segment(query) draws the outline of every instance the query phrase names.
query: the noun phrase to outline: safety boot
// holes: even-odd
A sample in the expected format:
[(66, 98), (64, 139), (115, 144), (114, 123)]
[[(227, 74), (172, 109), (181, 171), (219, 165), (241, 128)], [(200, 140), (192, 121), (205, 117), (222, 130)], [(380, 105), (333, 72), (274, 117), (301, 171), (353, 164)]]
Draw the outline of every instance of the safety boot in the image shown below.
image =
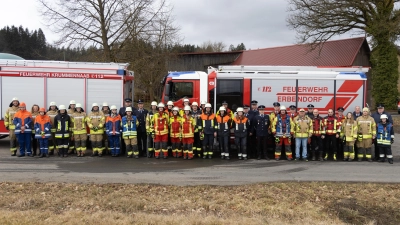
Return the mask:
[(388, 161), (390, 164), (393, 164), (393, 158), (389, 158)]
[(329, 160), (328, 159), (328, 153), (326, 153), (324, 158), (322, 159), (325, 161)]
[(315, 161), (316, 159), (316, 154), (314, 150), (312, 153), (312, 159), (310, 160)]
[(384, 157), (380, 157), (379, 162), (385, 162), (385, 158)]
[(336, 161), (337, 161), (336, 154), (333, 154), (333, 160)]

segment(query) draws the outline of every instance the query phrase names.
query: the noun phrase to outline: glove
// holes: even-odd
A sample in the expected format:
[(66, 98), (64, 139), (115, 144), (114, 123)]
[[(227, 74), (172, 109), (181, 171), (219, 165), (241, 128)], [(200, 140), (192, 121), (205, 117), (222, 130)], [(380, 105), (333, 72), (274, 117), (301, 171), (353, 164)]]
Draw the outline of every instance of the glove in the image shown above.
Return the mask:
[(394, 142), (394, 138), (391, 138), (391, 144), (395, 143)]
[(45, 132), (43, 130), (40, 134), (42, 135), (40, 136), (44, 136), (45, 134)]
[(279, 143), (280, 141), (279, 137), (276, 137), (275, 140), (276, 143)]
[(153, 139), (155, 138), (155, 134), (156, 133), (152, 132), (151, 135)]
[(7, 128), (5, 129), (9, 131), (9, 127), (8, 126), (4, 127)]

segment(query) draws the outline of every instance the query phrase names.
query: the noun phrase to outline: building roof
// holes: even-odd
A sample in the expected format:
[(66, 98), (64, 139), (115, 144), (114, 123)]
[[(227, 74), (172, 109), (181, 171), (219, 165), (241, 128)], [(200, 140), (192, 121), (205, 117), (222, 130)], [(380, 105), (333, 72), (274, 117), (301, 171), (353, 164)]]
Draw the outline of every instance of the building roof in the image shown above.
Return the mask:
[(288, 46), (276, 47), (244, 51), (231, 65), (273, 65), (280, 66), (284, 65), (289, 66), (352, 66), (357, 55), (364, 42), (366, 42), (365, 37), (357, 37), (359, 38), (354, 38), (330, 41), (325, 42), (322, 49), (318, 47), (312, 51), (310, 45), (306, 44), (300, 44)]
[(24, 59), (16, 55), (7, 53), (0, 53), (0, 60), (24, 60)]

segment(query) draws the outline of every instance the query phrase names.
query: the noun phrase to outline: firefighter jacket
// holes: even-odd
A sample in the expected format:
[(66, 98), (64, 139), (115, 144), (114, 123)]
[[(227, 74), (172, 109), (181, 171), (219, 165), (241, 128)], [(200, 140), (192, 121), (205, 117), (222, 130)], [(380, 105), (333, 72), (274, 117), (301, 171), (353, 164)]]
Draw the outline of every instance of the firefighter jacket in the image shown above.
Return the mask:
[(356, 123), (357, 121), (357, 130), (359, 135), (362, 135), (362, 138), (365, 139), (370, 139), (374, 136), (372, 135), (376, 135), (376, 126), (375, 121), (371, 116), (367, 115), (368, 116), (362, 116), (357, 118)]
[(294, 122), (293, 120), (294, 128), (295, 138), (307, 138), (312, 135), (313, 131), (312, 126), (312, 119), (305, 115), (303, 118), (299, 116), (295, 117)]
[(116, 116), (108, 116), (106, 120), (106, 124), (105, 126), (106, 130), (105, 131), (108, 136), (116, 135), (119, 136), (122, 129), (121, 124), (122, 124), (122, 120), (119, 114), (114, 115)]
[(294, 126), (293, 121), (289, 115), (285, 113), (283, 117), (281, 114), (278, 114), (274, 119), (274, 120), (271, 126), (271, 130), (273, 134), (277, 137), (281, 137), (285, 138), (286, 137), (290, 137), (294, 132), (293, 128)]
[(215, 128), (214, 123), (215, 125), (215, 114), (214, 114), (211, 112), (208, 113), (204, 112), (203, 112), (200, 118), (201, 118), (202, 123), (200, 128), (204, 134), (214, 134)]
[[(196, 110), (198, 111), (193, 111), (192, 110), (191, 115), (194, 120), (196, 126), (195, 127), (195, 131), (193, 132), (198, 133), (199, 129), (201, 128), (201, 120), (200, 118), (202, 113), (201, 110)], [(199, 127), (200, 125), (200, 128)]]
[(169, 129), (169, 133), (171, 138), (181, 138), (181, 116), (177, 115), (175, 116), (169, 117), (169, 121), (168, 123)]
[(350, 121), (343, 121), (343, 123), (341, 125), (341, 135), (342, 139), (344, 136), (346, 140), (346, 142), (355, 141), (357, 138), (357, 124), (355, 120), (354, 121), (352, 124)]
[(253, 134), (255, 130), (256, 136), (263, 137), (267, 136), (270, 129), (270, 118), (268, 115), (262, 114), (258, 114), (260, 115), (255, 116), (252, 122), (253, 126), (252, 130), (254, 131), (252, 132)]
[(71, 109), (70, 107), (67, 111), (67, 113), (70, 117), (70, 130), (71, 132), (74, 126), (73, 115), (76, 111), (76, 109)]
[(15, 125), (13, 124), (13, 120), (15, 115), (19, 110), (19, 108), (15, 106), (11, 106), (13, 107), (10, 107), (6, 110), (4, 123), (5, 127), (10, 127), (8, 128), (13, 130), (15, 129)]
[(137, 109), (136, 111), (135, 109), (134, 113), (139, 123), (137, 130), (139, 132), (146, 132), (146, 119), (148, 112), (148, 110), (144, 109)]
[[(232, 120), (234, 116), (234, 113), (232, 111), (232, 109), (231, 111), (228, 107), (226, 110), (226, 113)], [(216, 114), (216, 116), (219, 116), (220, 114), (219, 109)]]
[(382, 122), (379, 122), (377, 126), (377, 144), (380, 145), (391, 145), (391, 139), (394, 139), (394, 133), (393, 126), (392, 124), (387, 122), (388, 123), (383, 124)]
[[(287, 113), (287, 116), (288, 114), (293, 121), (294, 119), (294, 118), (298, 116), (298, 113)], [(309, 118), (311, 118), (310, 116)]]
[(273, 124), (273, 122), (277, 116), (278, 115), (280, 114), (280, 111), (272, 111), (269, 116), (270, 122), (270, 124)]
[(99, 111), (91, 111), (86, 118), (86, 121), (90, 130), (90, 134), (103, 134), (104, 132), (103, 127), (104, 129), (105, 120), (103, 112)]
[(325, 135), (325, 126), (324, 121), (326, 121), (322, 117), (318, 115), (316, 118), (315, 115), (312, 119), (312, 124), (313, 136), (318, 136)]
[(337, 118), (334, 116), (326, 116), (324, 119), (325, 130), (325, 134), (328, 135), (335, 135), (341, 132), (337, 129), (339, 128), (337, 125)]
[(340, 133), (342, 129), (342, 125), (345, 119), (345, 116), (343, 115), (339, 116), (338, 114), (337, 119), (337, 124), (338, 130)]
[(164, 135), (168, 134), (169, 128), (168, 130), (168, 125), (169, 117), (167, 113), (163, 112), (158, 112), (154, 114), (153, 119), (154, 129), (155, 135)]
[(20, 134), (21, 132), (21, 127), (25, 127), (25, 131), (24, 129), (23, 133), (32, 133), (33, 123), (32, 117), (30, 112), (26, 110), (19, 110), (14, 116), (13, 123), (15, 126), (15, 134)]
[(128, 117), (128, 115), (127, 115), (122, 118), (122, 135), (123, 139), (129, 139), (133, 138), (137, 136), (137, 127), (139, 123), (135, 115), (132, 115)]
[(55, 136), (55, 138), (65, 138), (69, 137), (70, 118), (66, 112), (64, 113), (59, 113), (54, 119), (54, 125), (56, 129)]
[(234, 130), (235, 137), (244, 138), (242, 137), (247, 137), (249, 127), (250, 129), (250, 120), (246, 117), (244, 115), (242, 116), (235, 116), (232, 123), (232, 128), (233, 126)]
[(48, 110), (48, 112), (46, 112), (46, 116), (47, 114), (50, 118), (51, 124), (52, 126), (51, 131), (52, 133), (56, 132), (56, 128), (54, 124), (54, 119), (57, 114), (58, 114), (57, 111), (58, 110)]
[(72, 122), (71, 123), (73, 134), (85, 134), (87, 133), (86, 126), (86, 113), (84, 112), (77, 112), (77, 111), (72, 114), (71, 119)]
[(218, 116), (217, 114), (215, 121), (216, 119), (215, 128), (219, 135), (226, 135), (230, 133), (230, 129), (232, 124), (232, 118), (230, 114), (224, 114), (223, 116), (219, 114)]
[(38, 115), (35, 119), (34, 126), (35, 134), (35, 138), (50, 138), (51, 136), (51, 126), (50, 117), (47, 115), (42, 115), (44, 116)]
[(170, 109), (166, 108), (164, 111), (169, 117), (173, 116), (172, 113), (172, 109)]
[(155, 113), (157, 113), (157, 111), (151, 111), (147, 114), (146, 119), (146, 130), (148, 134), (152, 134), (150, 133), (154, 132), (154, 122), (153, 118)]
[(182, 138), (190, 138), (194, 137), (194, 135), (196, 128), (196, 117), (192, 117), (192, 115), (186, 116), (185, 114), (181, 119), (181, 124)]

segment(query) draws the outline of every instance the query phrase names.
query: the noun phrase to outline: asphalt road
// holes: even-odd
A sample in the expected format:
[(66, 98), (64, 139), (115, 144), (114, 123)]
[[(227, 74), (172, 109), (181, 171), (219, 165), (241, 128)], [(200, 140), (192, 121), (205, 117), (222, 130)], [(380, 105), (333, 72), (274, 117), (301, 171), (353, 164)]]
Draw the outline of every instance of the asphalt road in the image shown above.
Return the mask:
[(325, 162), (313, 161), (305, 162), (265, 160), (257, 160), (251, 159), (246, 161), (234, 159), (228, 160), (222, 160), (218, 158), (186, 160), (180, 159), (150, 159), (146, 158), (130, 159), (123, 157), (114, 158), (109, 156), (103, 157), (79, 157), (71, 156), (67, 158), (61, 158), (54, 156), (49, 158), (27, 157), (11, 157), (8, 149), (9, 141), (3, 138), (0, 142), (0, 182), (60, 182), (83, 183), (144, 183), (174, 185), (236, 185), (262, 182), (285, 181), (333, 181), (356, 182), (400, 182), (400, 178), (398, 174), (400, 170), (400, 140), (396, 140), (393, 146), (395, 158), (394, 164), (373, 162), (357, 162), (329, 161)]

